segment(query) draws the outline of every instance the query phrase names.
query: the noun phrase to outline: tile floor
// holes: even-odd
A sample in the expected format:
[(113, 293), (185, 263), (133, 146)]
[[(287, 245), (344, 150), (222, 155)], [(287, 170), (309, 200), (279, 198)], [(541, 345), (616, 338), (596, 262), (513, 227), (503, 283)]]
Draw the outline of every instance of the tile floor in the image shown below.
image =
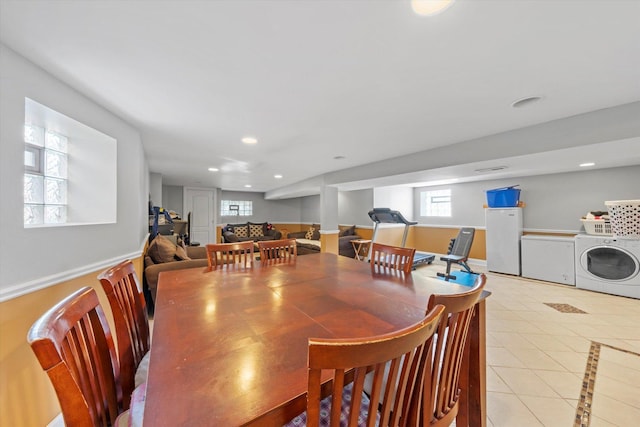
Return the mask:
[[(487, 396), (488, 427), (511, 427), (546, 426), (553, 427), (640, 426), (640, 300), (586, 291), (567, 286), (506, 275), (487, 273), (487, 289), (493, 293), (487, 301)], [(558, 308), (564, 311), (582, 310), (586, 313), (562, 312), (552, 307), (556, 304), (567, 304)], [(439, 272), (440, 266), (434, 265), (425, 268)]]

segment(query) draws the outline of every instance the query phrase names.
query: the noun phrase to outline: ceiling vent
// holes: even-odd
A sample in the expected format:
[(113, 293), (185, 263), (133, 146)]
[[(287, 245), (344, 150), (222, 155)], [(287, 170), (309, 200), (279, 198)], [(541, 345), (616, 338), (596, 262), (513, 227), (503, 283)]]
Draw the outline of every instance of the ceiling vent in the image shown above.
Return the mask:
[(493, 172), (505, 169), (508, 167), (506, 166), (496, 166), (492, 167), (477, 169), (474, 171), (477, 173), (482, 173)]

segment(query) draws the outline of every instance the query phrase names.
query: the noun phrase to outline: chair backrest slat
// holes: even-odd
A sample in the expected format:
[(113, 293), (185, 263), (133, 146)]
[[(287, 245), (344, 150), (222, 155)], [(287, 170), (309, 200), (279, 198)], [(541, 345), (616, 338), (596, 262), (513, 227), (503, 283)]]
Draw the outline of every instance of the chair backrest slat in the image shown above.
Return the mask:
[(57, 394), (65, 424), (70, 427), (112, 426), (115, 422), (116, 418), (123, 410), (122, 403), (122, 391), (120, 387), (120, 371), (112, 337), (105, 315), (100, 305), (95, 291), (89, 287), (84, 287), (69, 296), (49, 310), (34, 323), (28, 332), (27, 339), (31, 346), (43, 369), (48, 375)]
[(208, 264), (209, 271), (223, 268), (249, 268), (253, 267), (254, 257), (254, 244), (251, 240), (246, 242), (211, 244), (206, 245)]
[(343, 393), (350, 393), (344, 386), (350, 387), (351, 401), (347, 418), (349, 426), (357, 426), (359, 417), (364, 409), (360, 404), (366, 375), (373, 372), (373, 385), (366, 417), (368, 426), (394, 426), (417, 425), (419, 413), (419, 404), (425, 377), (428, 373), (425, 369), (424, 359), (431, 349), (433, 336), (444, 310), (441, 305), (432, 309), (422, 321), (398, 331), (378, 336), (354, 339), (309, 339), (308, 360), (309, 375), (308, 379), (307, 426), (318, 426), (320, 417), (320, 405), (322, 397), (321, 374), (322, 370), (331, 370), (333, 379), (330, 416), (331, 425), (339, 425), (342, 408)]
[(279, 240), (258, 241), (258, 245), (260, 253), (260, 260), (262, 265), (266, 265), (280, 263), (286, 263), (295, 261), (297, 257), (297, 247), (295, 239), (283, 239)]
[(383, 272), (386, 270), (397, 270), (409, 274), (413, 266), (413, 260), (416, 249), (414, 248), (406, 248), (386, 245), (378, 243), (373, 243), (371, 246), (371, 256), (370, 261), (372, 272), (377, 273)]
[(126, 260), (98, 275), (101, 284), (107, 296), (113, 314), (117, 341), (117, 348), (121, 372), (124, 408), (128, 410), (131, 395), (135, 387), (135, 377), (136, 371), (143, 358), (150, 348), (150, 332), (145, 299), (137, 278), (134, 266), (130, 260)]

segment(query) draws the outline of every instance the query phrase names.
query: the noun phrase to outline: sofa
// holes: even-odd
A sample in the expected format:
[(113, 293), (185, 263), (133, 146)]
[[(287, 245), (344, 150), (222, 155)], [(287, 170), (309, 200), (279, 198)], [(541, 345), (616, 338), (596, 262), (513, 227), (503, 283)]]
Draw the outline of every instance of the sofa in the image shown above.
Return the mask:
[(148, 304), (151, 311), (155, 303), (159, 273), (166, 271), (170, 271), (191, 268), (208, 267), (206, 247), (202, 246), (185, 246), (179, 243), (175, 236), (171, 236), (157, 235), (149, 244), (145, 253), (144, 260), (144, 286)]
[[(288, 233), (287, 238), (295, 238), (297, 242), (297, 251), (298, 255), (302, 255), (320, 252), (320, 224), (312, 224), (307, 231), (294, 232)], [(339, 251), (339, 255), (354, 258), (355, 256), (355, 251), (351, 242), (353, 240), (362, 238), (355, 233), (355, 225), (348, 227), (340, 227), (338, 246)]]
[(248, 223), (236, 224), (227, 224), (222, 230), (223, 243), (231, 243), (249, 241), (279, 240), (282, 236), (281, 232), (277, 230), (268, 222), (258, 223), (246, 222)]

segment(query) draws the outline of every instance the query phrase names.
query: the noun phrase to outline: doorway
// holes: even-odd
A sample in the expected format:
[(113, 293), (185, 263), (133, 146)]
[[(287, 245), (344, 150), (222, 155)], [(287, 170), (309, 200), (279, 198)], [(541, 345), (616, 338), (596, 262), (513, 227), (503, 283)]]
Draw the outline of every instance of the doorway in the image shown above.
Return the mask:
[(202, 245), (216, 242), (215, 221), (215, 190), (207, 188), (196, 188), (184, 187), (184, 213), (191, 212), (191, 223), (190, 238), (191, 242), (198, 242)]

